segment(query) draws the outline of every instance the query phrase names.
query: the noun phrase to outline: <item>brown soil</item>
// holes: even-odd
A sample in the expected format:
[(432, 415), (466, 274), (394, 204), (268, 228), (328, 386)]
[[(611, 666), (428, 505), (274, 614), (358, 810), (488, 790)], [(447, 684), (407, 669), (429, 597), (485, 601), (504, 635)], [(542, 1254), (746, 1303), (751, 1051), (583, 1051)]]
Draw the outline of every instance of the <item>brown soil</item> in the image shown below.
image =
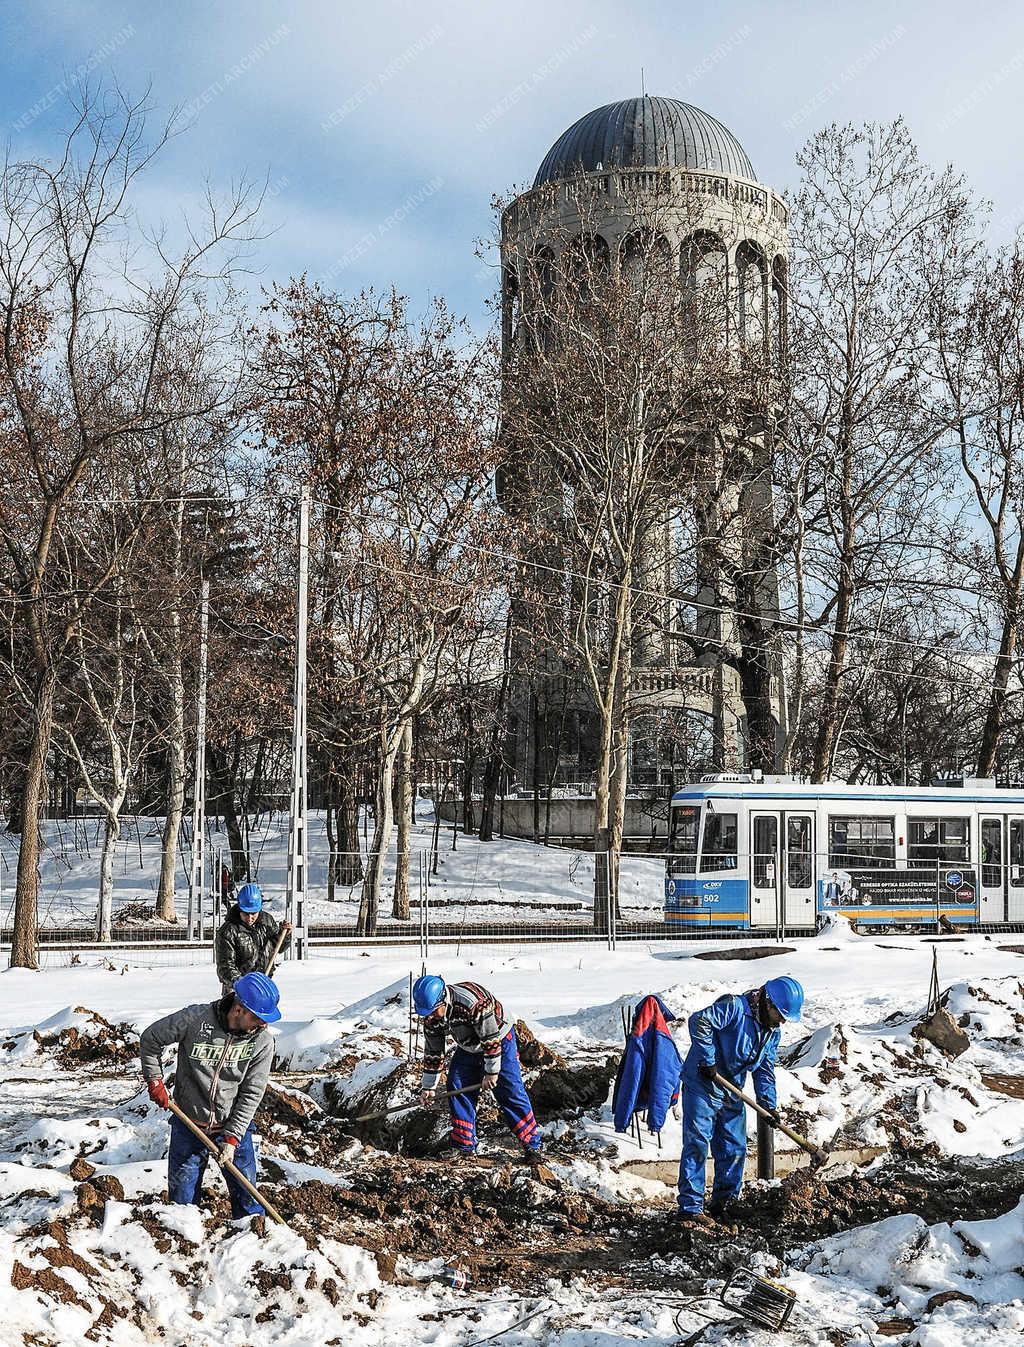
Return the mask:
[(981, 1079), (986, 1088), (1009, 1097), (1024, 1099), (1024, 1077), (1020, 1076), (997, 1074), (987, 1074), (983, 1073)]
[(723, 949), (697, 952), (693, 957), (698, 959), (712, 961), (752, 961), (786, 954), (794, 952), (794, 948), (781, 945), (769, 945), (767, 946), (742, 946), (728, 947)]
[(54, 1298), (61, 1303), (71, 1303), (91, 1313), (91, 1308), (88, 1303), (81, 1299), (68, 1282), (62, 1278), (50, 1268), (32, 1270), (15, 1259), (12, 1267), (11, 1284), (17, 1290), (33, 1289)]

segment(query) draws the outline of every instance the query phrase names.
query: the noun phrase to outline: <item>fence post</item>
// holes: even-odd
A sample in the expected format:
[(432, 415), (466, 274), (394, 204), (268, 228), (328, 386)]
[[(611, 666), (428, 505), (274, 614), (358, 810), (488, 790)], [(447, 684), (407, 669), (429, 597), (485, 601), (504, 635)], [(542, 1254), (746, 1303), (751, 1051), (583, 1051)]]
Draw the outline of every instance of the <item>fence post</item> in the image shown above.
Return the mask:
[(618, 895), (612, 896), (609, 855), (607, 850), (604, 854), (605, 879), (603, 886), (607, 895), (608, 929), (608, 949), (613, 952), (616, 948), (617, 935), (616, 922), (616, 912)]

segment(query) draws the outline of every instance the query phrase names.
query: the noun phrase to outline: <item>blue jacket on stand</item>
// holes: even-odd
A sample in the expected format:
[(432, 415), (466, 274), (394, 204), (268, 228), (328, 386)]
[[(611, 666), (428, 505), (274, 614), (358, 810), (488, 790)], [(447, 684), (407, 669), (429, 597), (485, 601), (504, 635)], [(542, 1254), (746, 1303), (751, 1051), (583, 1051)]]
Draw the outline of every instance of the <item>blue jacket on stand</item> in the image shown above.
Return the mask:
[(694, 1013), (688, 1021), (691, 1045), (683, 1067), (683, 1080), (692, 1085), (697, 1084), (714, 1094), (722, 1094), (718, 1087), (700, 1075), (699, 1064), (707, 1063), (737, 1086), (742, 1087), (747, 1072), (751, 1072), (757, 1101), (771, 1110), (777, 1107), (775, 1072), (776, 1056), (781, 1034), (779, 1028), (767, 1030), (759, 1025), (756, 1007), (757, 991), (742, 995), (724, 995), (708, 1007)]
[(636, 1012), (617, 1075), (613, 1098), (614, 1123), (616, 1132), (626, 1132), (634, 1114), (647, 1107), (647, 1127), (652, 1132), (660, 1131), (669, 1109), (678, 1099), (682, 1059), (668, 1028), (668, 1022), (675, 1018), (657, 995), (649, 995), (640, 1004)]

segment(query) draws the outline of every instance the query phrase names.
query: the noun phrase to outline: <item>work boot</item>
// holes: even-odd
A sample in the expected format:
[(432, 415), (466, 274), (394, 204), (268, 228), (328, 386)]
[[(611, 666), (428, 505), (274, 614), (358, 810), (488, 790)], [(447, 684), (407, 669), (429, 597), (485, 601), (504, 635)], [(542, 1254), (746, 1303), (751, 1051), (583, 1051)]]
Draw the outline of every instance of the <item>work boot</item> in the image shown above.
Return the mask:
[(477, 1148), (449, 1147), (449, 1149), (440, 1157), (444, 1163), (455, 1165), (466, 1162), (473, 1162), (477, 1156)]
[(704, 1212), (684, 1212), (678, 1209), (672, 1218), (675, 1225), (681, 1229), (693, 1231), (712, 1231), (718, 1229), (717, 1222), (710, 1216)]
[(535, 1168), (545, 1164), (545, 1157), (543, 1149), (540, 1147), (535, 1148), (524, 1148), (523, 1158), (527, 1164)]

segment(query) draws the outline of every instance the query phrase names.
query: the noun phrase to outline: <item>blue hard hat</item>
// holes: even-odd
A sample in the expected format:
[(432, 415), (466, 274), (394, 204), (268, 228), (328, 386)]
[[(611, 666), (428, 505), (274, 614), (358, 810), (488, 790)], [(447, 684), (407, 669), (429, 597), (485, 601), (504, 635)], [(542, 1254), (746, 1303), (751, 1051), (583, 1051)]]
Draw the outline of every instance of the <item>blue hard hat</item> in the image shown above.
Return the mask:
[(800, 983), (791, 977), (783, 976), (769, 980), (764, 985), (764, 991), (781, 1015), (787, 1020), (800, 1021), (804, 996), (804, 991)]
[(278, 1008), (279, 992), (274, 982), (262, 972), (254, 971), (242, 975), (234, 985), (234, 994), (241, 1005), (265, 1023), (273, 1023), (281, 1019), (281, 1013)]
[(417, 979), (413, 986), (413, 1004), (416, 1014), (421, 1017), (425, 1017), (431, 1014), (443, 1000), (446, 990), (444, 980), (436, 975), (424, 975)]
[(261, 910), (263, 901), (260, 887), (252, 882), (248, 882), (240, 888), (237, 897), (237, 902), (241, 911), (248, 913), (256, 913)]

